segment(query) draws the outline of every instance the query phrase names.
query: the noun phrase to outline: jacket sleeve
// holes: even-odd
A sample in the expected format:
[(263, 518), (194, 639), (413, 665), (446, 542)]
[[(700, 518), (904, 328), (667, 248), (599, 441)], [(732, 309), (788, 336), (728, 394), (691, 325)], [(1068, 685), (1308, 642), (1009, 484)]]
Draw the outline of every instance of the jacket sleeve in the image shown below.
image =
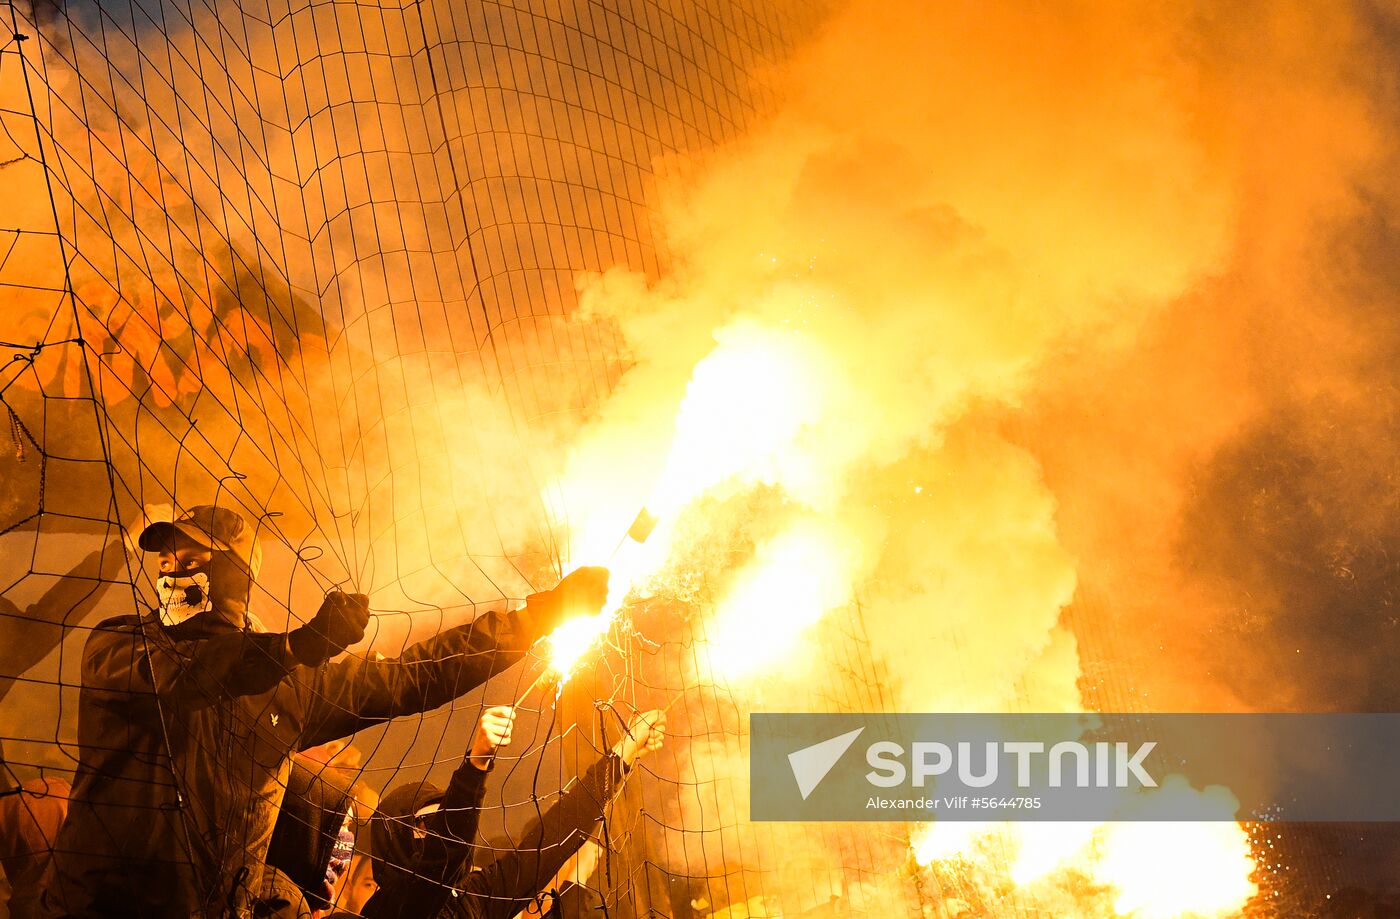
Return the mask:
[(373, 895), (362, 913), (367, 919), (416, 919), (436, 917), (456, 893), (455, 889), (471, 866), (472, 845), (476, 835), (488, 772), (477, 768), (464, 760), (455, 772), (445, 793), (440, 810), (428, 816), (425, 822), (427, 833), (421, 855), (411, 864), (404, 866), (412, 875), (406, 882), (382, 889)]
[(515, 847), (481, 870), (472, 872), (465, 880), (461, 896), (473, 899), (474, 914), (490, 919), (511, 919), (537, 897), (543, 887), (584, 844), (595, 824), (603, 818), (605, 808), (620, 786), (625, 773), (621, 759), (611, 752), (591, 767), (581, 780), (562, 794), (559, 799), (524, 836)]
[(302, 744), (303, 748), (345, 737), (370, 725), (401, 716), (430, 711), (466, 693), (521, 660), (542, 629), (542, 622), (526, 608), (516, 613), (489, 612), (460, 627), (445, 630), (432, 639), (413, 645), (397, 659), (374, 660), (352, 657), (323, 666), (312, 681)]
[(273, 689), (296, 665), (285, 648), (285, 635), (236, 631), (197, 639), (175, 640), (160, 627), (134, 617), (125, 617), (98, 625), (86, 644), (83, 665), (84, 688), (124, 693), (153, 691), (158, 698), (176, 700), (192, 708), (203, 708), (224, 698), (258, 694)]

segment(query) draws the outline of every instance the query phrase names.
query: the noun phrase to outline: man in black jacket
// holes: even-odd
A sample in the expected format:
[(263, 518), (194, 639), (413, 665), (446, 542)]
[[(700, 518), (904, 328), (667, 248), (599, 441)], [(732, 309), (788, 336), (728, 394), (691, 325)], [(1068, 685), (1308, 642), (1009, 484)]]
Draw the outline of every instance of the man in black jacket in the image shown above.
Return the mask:
[(264, 859), (292, 752), (351, 734), (369, 725), (442, 706), (520, 660), (532, 643), (571, 613), (597, 613), (607, 597), (607, 572), (581, 568), (513, 614), (492, 612), (408, 649), (399, 659), (329, 661), (362, 638), (369, 618), (366, 596), (332, 591), (310, 622), (285, 634), (254, 631), (248, 624), (247, 603), (260, 559), (255, 533), (242, 517), (227, 508), (201, 506), (172, 523), (153, 524), (140, 535), (140, 547), (160, 554), (159, 608), (146, 615), (111, 618), (96, 627), (85, 646), (79, 702), (79, 760), (68, 817), (57, 839), (40, 915), (47, 918), (245, 916), (261, 884)]

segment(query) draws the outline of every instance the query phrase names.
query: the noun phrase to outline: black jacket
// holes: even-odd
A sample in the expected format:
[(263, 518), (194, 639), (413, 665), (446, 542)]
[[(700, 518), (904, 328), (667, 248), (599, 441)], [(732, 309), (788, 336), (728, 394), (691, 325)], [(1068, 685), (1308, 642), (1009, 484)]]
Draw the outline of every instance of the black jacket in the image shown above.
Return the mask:
[[(609, 753), (567, 790), (520, 838), (516, 847), (479, 870), (471, 870), (472, 841), (476, 833), (484, 787), (484, 772), (466, 762), (457, 769), (442, 802), (442, 809), (429, 817), (426, 836), (416, 847), (411, 840), (411, 823), (398, 813), (376, 818), (374, 841), (376, 879), (382, 886), (369, 900), (362, 915), (370, 919), (510, 919), (531, 903), (585, 841), (623, 779), (624, 767), (619, 756)], [(337, 913), (330, 919), (352, 919), (349, 913)], [(409, 862), (400, 861), (411, 853)]]
[(284, 633), (252, 633), (206, 613), (169, 629), (153, 614), (108, 619), (95, 629), (85, 647), (79, 705), (79, 760), (68, 817), (58, 837), (43, 902), (44, 917), (170, 917), (244, 915), (261, 884), (263, 863), (292, 752), (339, 738), (387, 719), (431, 710), (461, 695), (521, 659), (534, 638), (551, 627), (534, 604), (517, 614), (491, 613), (409, 648), (399, 659), (374, 661), (351, 657), (314, 669), (299, 666), (286, 650)]
[(259, 901), (253, 907), (254, 919), (297, 919), (310, 915), (313, 909), (326, 909), (333, 892), (328, 872), (333, 852), (351, 804), (351, 792), (336, 770), (298, 756), (293, 758), (291, 772), (268, 849)]

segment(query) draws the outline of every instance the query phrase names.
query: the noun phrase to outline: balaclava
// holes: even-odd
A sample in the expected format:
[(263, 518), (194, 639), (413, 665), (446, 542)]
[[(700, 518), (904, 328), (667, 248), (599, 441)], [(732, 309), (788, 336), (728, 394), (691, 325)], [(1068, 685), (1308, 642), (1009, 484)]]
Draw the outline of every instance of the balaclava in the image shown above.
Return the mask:
[(374, 860), (373, 873), (381, 891), (388, 891), (388, 896), (413, 877), (410, 869), (423, 849), (422, 833), (417, 833), (417, 815), (431, 805), (441, 803), (446, 793), (434, 784), (424, 781), (396, 787), (383, 797), (371, 826), (371, 848)]
[(198, 614), (209, 611), (212, 607), (210, 584), (209, 564), (188, 568), (176, 573), (163, 573), (157, 578), (158, 609), (161, 622), (167, 626), (176, 626)]

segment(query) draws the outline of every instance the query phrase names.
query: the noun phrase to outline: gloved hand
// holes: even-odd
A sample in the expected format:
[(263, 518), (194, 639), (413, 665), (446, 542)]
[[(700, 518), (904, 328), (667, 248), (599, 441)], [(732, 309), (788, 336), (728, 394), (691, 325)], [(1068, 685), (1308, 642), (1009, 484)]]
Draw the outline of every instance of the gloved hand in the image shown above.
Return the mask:
[(288, 633), (288, 644), (297, 662), (309, 667), (318, 666), (340, 653), (363, 637), (369, 620), (368, 599), (367, 595), (333, 590), (327, 594), (316, 615), (308, 623)]
[(568, 574), (554, 589), (529, 596), (526, 607), (521, 612), (535, 638), (551, 633), (561, 622), (582, 615), (595, 615), (602, 610), (608, 595), (609, 571), (602, 567), (582, 567)]

